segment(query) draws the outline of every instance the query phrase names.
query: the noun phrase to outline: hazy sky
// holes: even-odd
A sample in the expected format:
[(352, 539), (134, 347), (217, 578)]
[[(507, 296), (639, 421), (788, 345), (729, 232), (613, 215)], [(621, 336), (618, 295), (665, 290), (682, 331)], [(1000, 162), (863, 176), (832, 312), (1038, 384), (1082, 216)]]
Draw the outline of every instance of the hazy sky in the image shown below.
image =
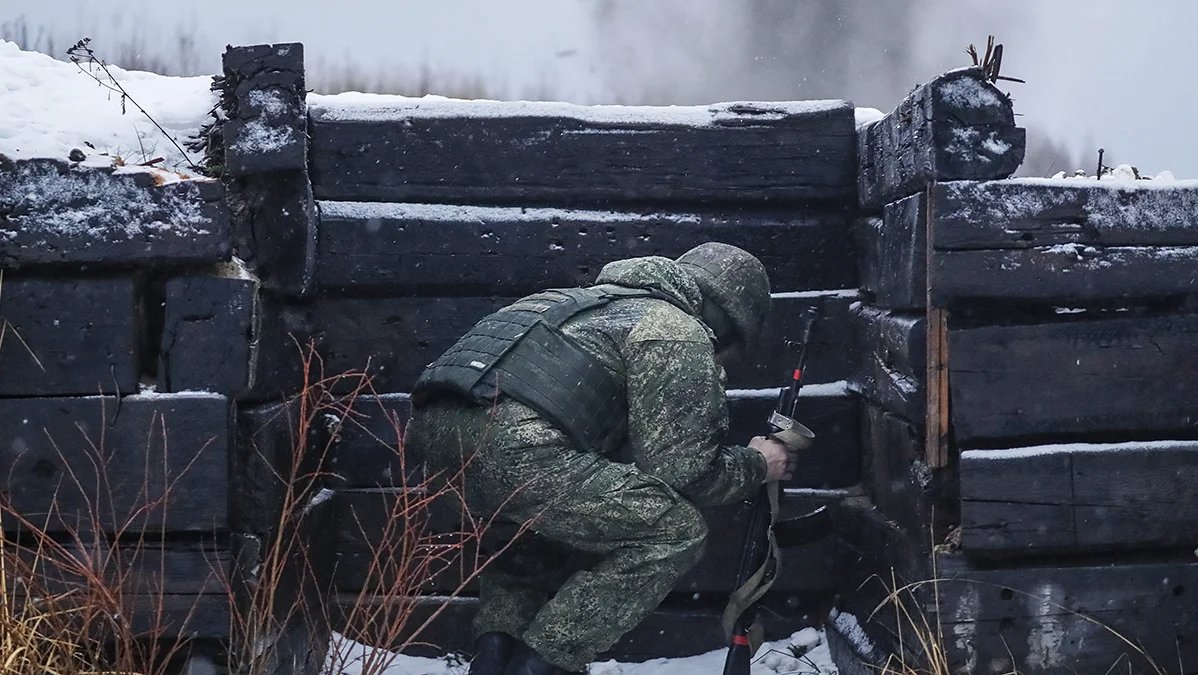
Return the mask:
[[(849, 97), (859, 105), (890, 109), (907, 89), (943, 70), (967, 64), (962, 48), (994, 32), (1006, 46), (1003, 73), (1026, 78), (1029, 83), (1005, 85), (1033, 138), (1058, 138), (1086, 168), (1091, 168), (1097, 147), (1106, 147), (1109, 161), (1134, 163), (1149, 173), (1171, 168), (1179, 177), (1198, 177), (1198, 128), (1191, 120), (1198, 108), (1198, 52), (1193, 43), (1198, 7), (1194, 0), (1158, 0), (1141, 3), (1111, 0), (847, 0), (573, 0), (207, 0), (203, 5), (140, 0), (0, 0), (0, 23), (24, 20), (30, 40), (53, 38), (58, 53), (80, 35), (91, 35), (100, 54), (131, 50), (202, 72), (217, 72), (223, 45), (302, 40), (314, 85), (334, 81), (341, 71), (352, 71), (364, 87), (425, 79), (449, 93), (477, 91), (504, 98), (556, 98), (584, 103), (613, 102), (693, 103), (751, 97), (781, 99)], [(789, 12), (791, 23), (778, 23), (787, 33), (762, 36), (761, 8)], [(808, 16), (822, 16), (818, 30), (804, 30)], [(786, 51), (791, 31), (795, 45), (812, 45), (811, 50)], [(180, 34), (194, 41), (180, 46)]]

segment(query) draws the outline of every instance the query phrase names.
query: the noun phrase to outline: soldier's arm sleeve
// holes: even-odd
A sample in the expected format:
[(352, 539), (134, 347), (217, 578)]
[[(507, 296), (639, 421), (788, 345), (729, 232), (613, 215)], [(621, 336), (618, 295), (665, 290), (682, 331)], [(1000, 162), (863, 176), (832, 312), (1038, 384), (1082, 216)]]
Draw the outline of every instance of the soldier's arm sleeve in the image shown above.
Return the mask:
[(674, 330), (666, 330), (668, 322), (651, 324), (648, 330), (636, 328), (631, 335), (624, 354), (627, 377), (629, 443), (633, 458), (639, 468), (669, 484), (697, 505), (718, 505), (746, 498), (763, 482), (766, 471), (765, 460), (758, 451), (746, 447), (721, 445), (728, 421), (723, 382), (723, 371), (714, 361), (710, 340), (694, 322), (674, 326)]

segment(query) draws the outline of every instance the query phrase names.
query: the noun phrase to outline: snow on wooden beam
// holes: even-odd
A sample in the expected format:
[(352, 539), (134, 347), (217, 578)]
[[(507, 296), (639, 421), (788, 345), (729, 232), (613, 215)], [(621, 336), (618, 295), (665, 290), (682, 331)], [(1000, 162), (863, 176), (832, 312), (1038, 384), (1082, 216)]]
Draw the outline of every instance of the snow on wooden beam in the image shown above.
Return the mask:
[(310, 97), (311, 166), (317, 198), (326, 200), (589, 204), (616, 202), (770, 202), (815, 199), (851, 199), (855, 194), (855, 149), (854, 108), (845, 101), (731, 103), (686, 107), (580, 106), (556, 103), (460, 101), (430, 97), (419, 99), (390, 96), (348, 94)]
[(982, 180), (1007, 177), (1015, 171), (1024, 159), (1025, 130), (1016, 127), (1010, 99), (993, 85), (985, 81), (978, 68), (965, 68), (949, 72), (916, 89), (890, 113), (882, 119), (862, 127), (858, 133), (858, 175), (860, 204), (864, 207), (877, 209), (892, 201), (920, 192), (927, 183), (949, 180)]
[(842, 208), (751, 209), (742, 208), (677, 213), (645, 207), (621, 211), (322, 201), (319, 205), (320, 233), (315, 282), (318, 288), (359, 291), (427, 294), (498, 293), (525, 294), (545, 288), (590, 284), (603, 264), (611, 260), (648, 255), (674, 257), (703, 242), (720, 241), (739, 246), (758, 256), (767, 267), (775, 291), (857, 287), (857, 273), (851, 234), (851, 216)]
[(1198, 395), (1198, 383), (1191, 374), (1198, 371), (1198, 315), (1135, 316), (1112, 313), (1120, 318), (1089, 319), (1086, 314), (1068, 316), (1078, 318), (1037, 325), (993, 325), (949, 330), (949, 382), (951, 389), (951, 414), (956, 440), (962, 447), (986, 447), (989, 439), (1012, 439), (1048, 436), (1121, 434), (1125, 437), (1163, 432), (1191, 432), (1198, 421), (1198, 411), (1192, 403)]
[(1107, 444), (1064, 444), (1000, 450), (970, 450), (961, 454), (962, 548), (971, 554), (1008, 555), (1124, 549), (1174, 548), (1191, 549), (1198, 540), (1198, 441), (1150, 441)]
[[(881, 219), (872, 219), (860, 227), (862, 246), (862, 286), (878, 305), (893, 308), (924, 307), (929, 295), (935, 307), (965, 307), (975, 300), (1029, 301), (1074, 306), (1113, 300), (1136, 300), (1198, 293), (1198, 181), (1096, 181), (1022, 179), (991, 182), (951, 182), (936, 184), (928, 195), (920, 194), (887, 205)], [(928, 224), (932, 225), (932, 259), (928, 260)]]
[(232, 236), (221, 183), (211, 180), (179, 180), (173, 173), (136, 166), (117, 169), (86, 168), (46, 158), (0, 163), (0, 265), (7, 267), (62, 264), (116, 265), (228, 261), (232, 248)]

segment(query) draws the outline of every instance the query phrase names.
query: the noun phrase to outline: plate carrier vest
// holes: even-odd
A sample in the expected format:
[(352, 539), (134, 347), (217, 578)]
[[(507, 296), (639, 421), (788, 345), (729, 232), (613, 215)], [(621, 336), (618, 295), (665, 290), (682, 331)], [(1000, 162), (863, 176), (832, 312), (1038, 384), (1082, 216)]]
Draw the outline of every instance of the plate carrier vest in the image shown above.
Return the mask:
[(448, 350), (426, 368), (413, 388), (412, 403), (418, 408), (445, 394), (457, 395), (481, 405), (493, 405), (500, 395), (511, 397), (541, 413), (581, 449), (606, 454), (618, 448), (627, 414), (625, 381), (582, 348), (577, 341), (559, 329), (571, 317), (623, 298), (657, 298), (682, 308), (676, 299), (661, 291), (605, 284), (584, 288), (554, 289), (531, 295), (483, 318)]

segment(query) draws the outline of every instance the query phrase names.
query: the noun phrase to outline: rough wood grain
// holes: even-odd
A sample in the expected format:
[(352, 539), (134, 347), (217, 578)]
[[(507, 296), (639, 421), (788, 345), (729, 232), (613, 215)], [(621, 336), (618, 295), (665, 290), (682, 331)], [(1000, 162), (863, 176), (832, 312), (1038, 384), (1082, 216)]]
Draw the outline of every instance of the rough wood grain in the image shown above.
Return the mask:
[(1194, 214), (1198, 212), (1198, 188), (1150, 181), (1134, 182), (1059, 181), (1043, 179), (1020, 179), (1011, 181), (939, 183), (934, 188), (935, 212), (938, 223), (934, 246), (939, 250), (1022, 249), (1074, 244), (1103, 247), (1122, 246), (1198, 246), (1198, 228), (1194, 227)]
[(225, 121), (222, 128), (226, 167), (229, 173), (227, 201), (231, 210), (236, 254), (258, 275), (263, 287), (292, 295), (303, 295), (310, 291), (316, 255), (317, 221), (307, 162), (308, 141), (302, 44), (295, 43), (228, 48), (224, 56), (224, 72), (221, 84), (221, 104)]
[(882, 308), (900, 310), (918, 309), (927, 305), (926, 198), (922, 193), (886, 205), (882, 216), (865, 219), (858, 223), (856, 228), (859, 247), (862, 290), (871, 297), (872, 303)]
[(256, 355), (257, 282), (251, 279), (188, 276), (169, 279), (165, 287), (165, 318), (159, 353), (158, 390), (163, 392), (182, 391), (209, 391), (235, 396), (250, 388), (253, 374), (253, 362)]
[(858, 191), (861, 207), (878, 209), (891, 202), (920, 192), (927, 183), (960, 179), (981, 180), (1007, 177), (1015, 171), (1023, 160), (1025, 141), (1024, 129), (1016, 127), (1010, 98), (982, 78), (979, 69), (967, 68), (949, 72), (916, 89), (887, 116), (862, 128), (858, 133)]
[[(44, 530), (53, 532), (72, 531), (186, 532), (209, 533), (223, 531), (228, 525), (228, 463), (231, 428), (229, 404), (225, 397), (213, 394), (165, 394), (149, 396), (17, 399), (0, 399), (0, 425), (8, 431), (0, 446), (0, 463), (7, 468), (1, 490), (9, 506)], [(20, 529), (11, 517), (3, 523), (6, 529)]]
[(1084, 434), (1130, 438), (1164, 432), (1190, 432), (1198, 418), (1198, 410), (1190, 403), (1198, 393), (1198, 385), (1189, 374), (1198, 369), (1198, 315), (1181, 315), (1069, 321), (1035, 325), (986, 326), (950, 330), (949, 376), (952, 398), (951, 416), (957, 443), (964, 447), (985, 447), (988, 439), (1003, 439), (1002, 445), (1014, 445), (1019, 438)]
[(859, 305), (855, 310), (861, 336), (861, 364), (850, 380), (851, 388), (869, 400), (906, 419), (922, 424), (926, 418), (927, 406), (926, 376), (927, 356), (926, 320), (922, 314), (908, 314), (884, 311), (871, 306)]
[(233, 249), (230, 223), (221, 183), (211, 180), (190, 180), (163, 185), (155, 174), (138, 172), (114, 173), (112, 169), (87, 168), (49, 159), (32, 159), (0, 164), (0, 265), (7, 267), (42, 265), (79, 265), (127, 266), (131, 264), (189, 263), (228, 260)]
[(0, 396), (37, 396), (112, 393), (129, 393), (137, 391), (139, 311), (138, 289), (131, 277), (78, 278), (66, 279), (5, 275), (0, 294)]
[(1198, 564), (1189, 559), (1121, 563), (1108, 559), (1088, 564), (1060, 564), (1004, 569), (974, 569), (956, 557), (941, 557), (937, 590), (947, 652), (953, 667), (969, 673), (990, 663), (998, 673), (1018, 667), (1020, 673), (1041, 674), (1069, 672), (1100, 673), (1120, 662), (1124, 672), (1155, 672), (1152, 663), (1170, 673), (1177, 663), (1198, 663), (1198, 612), (1191, 596), (1198, 587)]
[(1001, 555), (1097, 551), (1113, 549), (1189, 548), (1198, 537), (1198, 441), (1160, 441), (1111, 444), (1074, 444), (1031, 447), (1013, 450), (973, 450), (961, 454), (962, 547), (969, 553)]
[(758, 256), (768, 268), (774, 291), (857, 287), (848, 213), (841, 207), (806, 207), (784, 211), (742, 208), (731, 210), (679, 213), (648, 208), (623, 211), (338, 202), (318, 202), (320, 214), (319, 241), (315, 284), (320, 288), (396, 294), (526, 294), (546, 288), (590, 284), (606, 262), (651, 254), (674, 258), (701, 242), (720, 241), (738, 246)]
[(536, 108), (512, 116), (501, 105), (464, 101), (440, 114), (400, 101), (390, 106), (384, 102), (367, 111), (342, 107), (325, 99), (310, 106), (311, 167), (317, 198), (330, 200), (564, 204), (626, 202), (753, 202), (807, 199), (840, 199), (854, 196), (855, 141), (853, 108), (846, 102), (718, 104), (701, 113), (703, 123), (674, 123), (657, 108), (630, 108), (623, 119), (595, 118), (596, 111), (576, 107)]

